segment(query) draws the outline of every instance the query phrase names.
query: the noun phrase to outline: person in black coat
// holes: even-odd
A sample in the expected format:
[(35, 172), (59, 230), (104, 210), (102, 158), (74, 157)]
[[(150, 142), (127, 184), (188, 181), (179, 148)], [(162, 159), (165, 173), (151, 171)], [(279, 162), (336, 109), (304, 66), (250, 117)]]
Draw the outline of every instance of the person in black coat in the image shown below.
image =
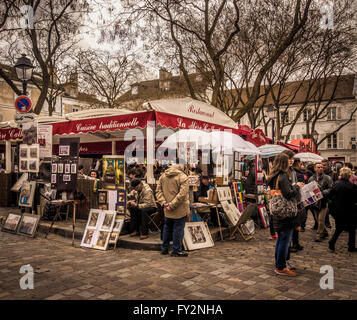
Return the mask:
[(355, 233), (357, 216), (357, 185), (352, 184), (349, 180), (352, 172), (349, 168), (342, 168), (340, 171), (341, 179), (336, 182), (331, 191), (329, 197), (331, 201), (330, 213), (335, 218), (336, 230), (329, 242), (329, 249), (334, 252), (335, 248), (335, 244), (339, 236), (344, 231), (349, 231), (348, 251), (352, 252), (356, 252), (355, 241)]
[[(285, 275), (294, 276), (297, 274), (286, 264), (289, 259), (289, 247), (292, 236), (295, 223), (294, 218), (276, 219), (274, 217), (274, 228), (278, 234), (275, 251), (275, 272), (280, 275), (280, 274)], [(289, 170), (289, 157), (283, 153), (276, 156), (270, 176), (268, 180), (268, 184), (270, 187), (272, 193), (279, 189), (282, 195), (288, 200), (297, 199), (299, 196), (299, 189), (302, 184), (300, 183), (293, 185), (289, 178), (288, 172)]]

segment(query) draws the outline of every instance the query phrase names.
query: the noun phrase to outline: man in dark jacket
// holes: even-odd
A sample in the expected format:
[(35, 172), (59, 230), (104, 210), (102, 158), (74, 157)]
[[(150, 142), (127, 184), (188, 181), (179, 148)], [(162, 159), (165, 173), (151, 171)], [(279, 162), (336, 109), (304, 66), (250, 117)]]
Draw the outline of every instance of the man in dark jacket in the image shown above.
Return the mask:
[(313, 181), (317, 182), (321, 191), (323, 195), (323, 198), (312, 205), (311, 209), (316, 218), (318, 222), (317, 236), (315, 240), (317, 242), (321, 242), (323, 239), (328, 237), (327, 229), (325, 223), (326, 214), (328, 207), (327, 199), (330, 192), (333, 184), (332, 180), (329, 176), (324, 173), (323, 167), (321, 163), (317, 163), (314, 167), (315, 173), (309, 180), (309, 183)]
[(140, 238), (142, 240), (148, 238), (148, 231), (149, 220), (148, 216), (156, 212), (157, 208), (156, 203), (153, 192), (149, 185), (143, 181), (135, 178), (131, 182), (131, 186), (136, 192), (136, 201), (128, 201), (128, 205), (131, 217), (131, 232), (130, 236), (135, 236), (141, 233)]

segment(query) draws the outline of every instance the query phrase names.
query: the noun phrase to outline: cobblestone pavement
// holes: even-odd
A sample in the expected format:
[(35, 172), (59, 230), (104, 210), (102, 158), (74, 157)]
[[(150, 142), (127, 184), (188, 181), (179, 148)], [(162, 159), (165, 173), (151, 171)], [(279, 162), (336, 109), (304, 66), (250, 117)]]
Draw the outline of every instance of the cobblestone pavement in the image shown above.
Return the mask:
[[(314, 231), (311, 229), (311, 216), (305, 233), (300, 233), (301, 243), (304, 247), (303, 251), (292, 254), (292, 261), (297, 268), (298, 276), (294, 278), (280, 277), (273, 272), (274, 262), (274, 240), (269, 240), (269, 230), (257, 230), (255, 239), (245, 242), (241, 240), (217, 241), (214, 247), (190, 252), (188, 258), (162, 256), (156, 251), (144, 251), (119, 248), (117, 250), (101, 251), (79, 248), (80, 242), (76, 240), (76, 247), (71, 247), (71, 240), (51, 233), (46, 240), (40, 232), (35, 238), (31, 238), (0, 232), (0, 299), (104, 299), (157, 299), (161, 300), (170, 299), (257, 299), (272, 300), (301, 299), (357, 299), (357, 255), (347, 252), (347, 234), (343, 233), (336, 245), (336, 253), (330, 253), (327, 249), (327, 242), (317, 243), (313, 241)], [(34, 269), (34, 290), (20, 290), (19, 281), (22, 276), (19, 271), (21, 266), (29, 263)], [(331, 265), (334, 270), (334, 289), (321, 290), (319, 284), (322, 276), (319, 268), (324, 265)]]

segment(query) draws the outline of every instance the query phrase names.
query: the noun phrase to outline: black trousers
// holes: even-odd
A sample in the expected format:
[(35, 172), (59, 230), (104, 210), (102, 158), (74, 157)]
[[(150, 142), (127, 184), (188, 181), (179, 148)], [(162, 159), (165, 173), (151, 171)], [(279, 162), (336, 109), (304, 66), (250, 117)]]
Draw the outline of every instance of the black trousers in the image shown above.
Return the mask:
[(298, 246), (299, 244), (299, 231), (295, 229), (293, 230), (292, 241), (292, 245), (294, 246)]
[(153, 207), (146, 208), (142, 209), (136, 208), (138, 207), (129, 208), (131, 220), (130, 223), (130, 233), (132, 233), (136, 231), (142, 235), (148, 235), (149, 216), (157, 211), (157, 209)]
[[(348, 248), (350, 249), (354, 249), (355, 247), (355, 227), (353, 226), (351, 227), (350, 227), (348, 231), (349, 233)], [(343, 226), (336, 224), (336, 227), (335, 232), (329, 242), (334, 246), (338, 238), (345, 228)]]

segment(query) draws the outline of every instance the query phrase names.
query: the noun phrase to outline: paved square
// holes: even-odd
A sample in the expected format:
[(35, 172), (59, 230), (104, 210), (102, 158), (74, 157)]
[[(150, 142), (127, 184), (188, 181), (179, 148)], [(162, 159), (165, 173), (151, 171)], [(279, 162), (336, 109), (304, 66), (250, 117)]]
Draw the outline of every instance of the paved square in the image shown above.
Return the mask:
[[(269, 240), (269, 231), (262, 229), (256, 230), (255, 238), (248, 242), (241, 240), (217, 241), (214, 247), (190, 252), (188, 258), (176, 258), (162, 255), (157, 251), (148, 251), (125, 249), (119, 247), (115, 250), (101, 251), (79, 248), (80, 241), (76, 241), (75, 247), (71, 247), (71, 240), (51, 233), (48, 238), (44, 240), (44, 234), (38, 232), (35, 238), (29, 238), (0, 231), (0, 299), (46, 299), (50, 300), (73, 299), (94, 299), (98, 300), (115, 299), (163, 299), (254, 299), (275, 300), (298, 299), (357, 299), (357, 255), (347, 252), (347, 234), (343, 233), (336, 246), (336, 253), (330, 253), (327, 248), (327, 242), (317, 243), (313, 241), (315, 231), (311, 230), (311, 219), (305, 232), (300, 234), (300, 241), (305, 250), (292, 254), (292, 262), (297, 268), (298, 277), (293, 278), (279, 277), (273, 272), (274, 264), (274, 240)], [(21, 277), (20, 266), (30, 264), (34, 270), (34, 290), (20, 290), (19, 282)], [(333, 266), (334, 273), (334, 289), (320, 290), (320, 268), (325, 265)]]

